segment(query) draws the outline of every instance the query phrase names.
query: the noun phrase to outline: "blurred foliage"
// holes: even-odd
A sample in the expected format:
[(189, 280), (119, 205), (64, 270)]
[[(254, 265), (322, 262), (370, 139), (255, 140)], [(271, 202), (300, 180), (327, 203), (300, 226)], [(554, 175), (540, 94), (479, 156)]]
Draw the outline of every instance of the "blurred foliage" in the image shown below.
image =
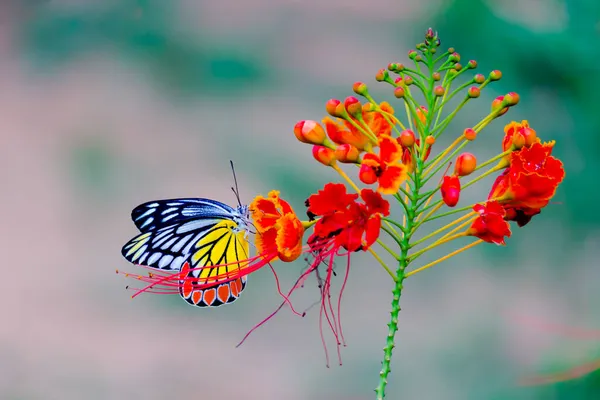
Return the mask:
[(136, 68), (147, 71), (154, 82), (158, 83), (170, 93), (178, 96), (194, 95), (229, 96), (233, 90), (238, 95), (245, 89), (252, 88), (265, 77), (267, 65), (260, 62), (263, 51), (258, 45), (255, 49), (243, 49), (238, 46), (214, 45), (213, 38), (202, 32), (185, 33), (177, 20), (177, 0), (166, 2), (158, 0), (123, 0), (99, 2), (93, 5), (60, 7), (51, 2), (39, 4), (30, 10), (28, 23), (22, 25), (22, 31), (18, 38), (20, 46), (33, 64), (45, 71), (55, 69), (74, 59), (91, 53), (106, 52), (113, 53), (136, 64)]
[[(596, 94), (600, 91), (600, 81), (594, 78), (600, 71), (599, 61), (600, 57), (600, 3), (594, 0), (539, 3), (538, 7), (556, 7), (558, 13), (565, 13), (564, 17), (551, 26), (540, 26), (533, 21), (519, 21), (519, 10), (513, 11), (510, 19), (489, 8), (496, 3), (479, 0), (455, 0), (439, 13), (431, 24), (440, 32), (443, 42), (454, 47), (466, 59), (476, 57), (483, 69), (502, 69), (503, 79), (498, 83), (505, 92), (516, 91), (521, 94), (522, 107), (529, 107), (530, 121), (542, 138), (556, 138), (558, 144), (553, 152), (564, 161), (567, 175), (557, 194), (556, 201), (562, 205), (553, 207), (553, 213), (560, 214), (563, 219), (576, 228), (571, 233), (576, 240), (585, 237), (587, 230), (596, 228), (600, 220), (600, 210), (596, 205), (600, 192), (600, 187), (594, 184), (597, 172), (600, 168), (600, 159), (597, 155), (600, 150), (600, 116)], [(532, 103), (534, 92), (542, 92), (551, 98), (551, 102)], [(421, 41), (422, 32), (415, 32), (415, 41)], [(559, 104), (561, 108), (548, 110), (548, 105)], [(514, 5), (519, 3), (507, 2)]]

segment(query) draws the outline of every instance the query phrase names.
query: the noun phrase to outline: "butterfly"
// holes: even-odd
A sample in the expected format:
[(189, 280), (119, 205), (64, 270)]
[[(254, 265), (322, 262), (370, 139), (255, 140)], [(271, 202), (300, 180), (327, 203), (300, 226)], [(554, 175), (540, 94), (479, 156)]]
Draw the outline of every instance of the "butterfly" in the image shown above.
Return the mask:
[(233, 302), (238, 298), (246, 286), (247, 276), (242, 276), (227, 282), (219, 282), (238, 275), (249, 256), (249, 245), (247, 238), (252, 223), (250, 219), (248, 206), (241, 205), (238, 194), (234, 188), (239, 205), (236, 209), (218, 201), (202, 198), (181, 198), (146, 202), (134, 208), (131, 214), (133, 222), (141, 232), (122, 247), (122, 254), (129, 262), (164, 271), (180, 272), (179, 291), (180, 296), (191, 305), (202, 307), (214, 307)]

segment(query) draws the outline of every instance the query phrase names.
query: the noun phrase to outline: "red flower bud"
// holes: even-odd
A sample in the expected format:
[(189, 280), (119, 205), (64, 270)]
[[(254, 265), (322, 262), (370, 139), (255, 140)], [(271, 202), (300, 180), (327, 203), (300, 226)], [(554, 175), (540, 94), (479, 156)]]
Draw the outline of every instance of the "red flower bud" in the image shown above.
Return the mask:
[(397, 98), (403, 98), (405, 95), (405, 89), (402, 87), (398, 87), (394, 89), (394, 96)]
[(466, 128), (463, 133), (465, 138), (470, 141), (475, 140), (477, 135), (476, 131), (475, 131), (471, 128)]
[(354, 163), (358, 162), (359, 158), (360, 152), (356, 147), (350, 144), (342, 144), (335, 149), (335, 157), (339, 162), (346, 163)]
[(362, 114), (362, 106), (360, 102), (356, 97), (350, 96), (346, 98), (344, 102), (344, 106), (346, 110), (349, 114), (353, 116), (357, 116), (359, 114), (363, 115)]
[(337, 113), (337, 106), (341, 104), (341, 101), (336, 99), (331, 99), (326, 102), (326, 109), (327, 113), (335, 117), (340, 117), (342, 116)]
[(412, 84), (414, 80), (413, 79), (411, 76), (405, 76), (404, 79), (404, 84), (408, 86)]
[(436, 86), (433, 91), (434, 95), (439, 97), (444, 95), (445, 91), (444, 87), (440, 85), (441, 86)]
[(407, 148), (413, 146), (415, 142), (415, 136), (413, 131), (409, 129), (405, 129), (407, 130), (402, 131), (399, 137), (399, 142), (402, 146)]
[(476, 60), (470, 60), (467, 65), (467, 66), (469, 69), (473, 69), (477, 67), (477, 65), (478, 65)]
[(302, 120), (297, 123), (294, 128), (294, 134), (298, 140), (304, 143), (312, 144), (316, 144), (320, 145), (324, 143), (326, 136), (325, 132), (321, 125), (314, 121), (310, 120)]
[(359, 171), (359, 178), (363, 183), (368, 184), (372, 184), (376, 182), (377, 182), (377, 178), (376, 174), (374, 170), (371, 166), (367, 165), (362, 165)]
[(456, 160), (455, 169), (455, 174), (458, 176), (466, 176), (470, 174), (475, 170), (477, 162), (476, 163), (476, 158), (473, 154), (465, 152), (459, 155)]
[(334, 150), (328, 148), (323, 146), (315, 145), (313, 148), (313, 157), (319, 162), (326, 166), (330, 166), (334, 165), (336, 161), (335, 154)]
[(452, 175), (454, 176), (443, 176), (443, 182), (441, 186), (441, 193), (443, 201), (448, 207), (455, 207), (459, 200), (461, 187), (459, 177)]
[(456, 52), (454, 52), (449, 56), (449, 60), (452, 62), (456, 62), (455, 63), (460, 61), (460, 54)]

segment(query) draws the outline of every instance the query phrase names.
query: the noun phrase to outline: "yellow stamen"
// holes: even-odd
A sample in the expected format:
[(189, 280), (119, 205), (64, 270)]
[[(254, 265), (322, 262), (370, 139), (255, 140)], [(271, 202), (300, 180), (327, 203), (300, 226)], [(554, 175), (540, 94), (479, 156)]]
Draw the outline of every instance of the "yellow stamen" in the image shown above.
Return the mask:
[(399, 258), (400, 257), (383, 242), (379, 239), (377, 239), (377, 243), (383, 247), (386, 251), (396, 259), (398, 260)]
[[(427, 220), (427, 218), (431, 217), (434, 213), (438, 211), (444, 203), (439, 203), (431, 209), (423, 219), (423, 220)], [(415, 220), (415, 222), (418, 222), (423, 214), (419, 214)]]
[(429, 268), (456, 255), (477, 245), (484, 241), (480, 239), (453, 252), (452, 252), (441, 258), (416, 269), (405, 274), (405, 277), (408, 277)]
[(395, 281), (397, 281), (397, 277), (395, 275), (383, 261), (375, 251), (371, 248), (369, 248), (369, 251), (374, 257), (388, 273), (392, 278)]
[[(456, 224), (461, 222), (477, 213), (471, 212), (455, 220), (440, 228), (428, 235), (413, 243), (412, 244), (413, 247), (433, 237)], [(472, 221), (468, 221), (469, 223)]]
[(360, 193), (360, 189), (358, 187), (348, 176), (337, 164), (333, 164), (331, 167), (345, 180), (346, 180), (351, 187), (357, 192)]
[(462, 187), (461, 191), (468, 187), (493, 173), (497, 172), (497, 171), (505, 169), (505, 167), (503, 166), (496, 166), (475, 178), (471, 181), (462, 186)]
[(435, 161), (424, 171), (423, 176), (427, 176), (440, 161), (448, 154), (449, 154), (452, 149), (458, 145), (465, 139), (464, 135), (461, 135), (452, 142), (441, 154), (437, 156)]
[(454, 234), (458, 231), (462, 229), (468, 225), (472, 224), (473, 222), (477, 217), (478, 216), (474, 216), (468, 220), (464, 222), (447, 233), (438, 240), (442, 240)]
[(442, 238), (438, 240), (432, 244), (421, 250), (420, 250), (409, 256), (409, 259), (412, 261), (417, 258), (421, 255), (430, 250), (451, 241), (468, 235), (467, 234), (466, 232), (462, 232), (448, 237)]
[(509, 149), (510, 150), (504, 151), (506, 152), (501, 153), (496, 156), (477, 166), (474, 171), (476, 171), (487, 166), (488, 165), (508, 155), (514, 151)]
[[(406, 218), (406, 213), (403, 214), (403, 219), (402, 226), (405, 227), (406, 227), (407, 217)], [(408, 182), (406, 182), (405, 185), (405, 191), (408, 193), (410, 189)], [(404, 204), (408, 204), (409, 197), (408, 194), (406, 194), (404, 200)]]

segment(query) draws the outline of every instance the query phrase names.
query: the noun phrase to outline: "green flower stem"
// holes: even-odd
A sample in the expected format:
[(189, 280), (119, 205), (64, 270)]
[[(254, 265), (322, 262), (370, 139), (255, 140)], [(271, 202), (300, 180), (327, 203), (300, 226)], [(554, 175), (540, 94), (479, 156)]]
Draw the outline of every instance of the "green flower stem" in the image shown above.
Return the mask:
[(466, 96), (465, 97), (459, 104), (455, 110), (451, 113), (438, 125), (432, 130), (431, 134), (436, 138), (438, 137), (440, 133), (444, 131), (444, 130), (447, 126), (452, 120), (455, 116), (470, 99), (470, 97)]
[(504, 157), (512, 153), (513, 151), (514, 150), (510, 149), (506, 151), (502, 153), (501, 153), (485, 162), (477, 166), (474, 171), (476, 171), (487, 166), (492, 163), (499, 160)]

